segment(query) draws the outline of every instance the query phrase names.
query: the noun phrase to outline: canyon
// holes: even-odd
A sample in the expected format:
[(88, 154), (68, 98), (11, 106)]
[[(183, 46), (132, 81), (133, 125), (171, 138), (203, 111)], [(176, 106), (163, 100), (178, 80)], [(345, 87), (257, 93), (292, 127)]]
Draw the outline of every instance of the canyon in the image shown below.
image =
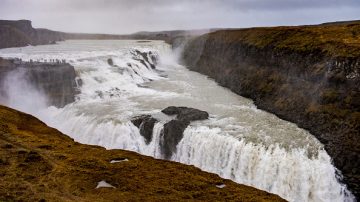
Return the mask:
[[(257, 107), (274, 114), (280, 118), (294, 123), (310, 132), (323, 144), (326, 151), (331, 157), (335, 166), (341, 173), (343, 181), (358, 199), (360, 192), (360, 143), (359, 138), (360, 124), (360, 23), (356, 21), (350, 22), (330, 23), (314, 26), (281, 27), (218, 30), (210, 33), (203, 31), (189, 33), (185, 31), (153, 32), (143, 32), (127, 35), (81, 34), (57, 32), (49, 30), (32, 28), (30, 21), (22, 20), (17, 22), (7, 21), (0, 21), (0, 48), (17, 47), (32, 45), (52, 44), (58, 41), (73, 39), (115, 39), (162, 40), (172, 45), (173, 49), (181, 48), (181, 61), (189, 69), (208, 76), (222, 86), (239, 95), (252, 99)], [(49, 104), (60, 108), (74, 102), (79, 94), (82, 82), (77, 72), (82, 72), (71, 64), (62, 61), (52, 62), (22, 61), (18, 59), (0, 59), (0, 80), (4, 80), (7, 75), (15, 69), (22, 72), (23, 77), (48, 97)], [(181, 140), (188, 137), (184, 132), (190, 121), (181, 119), (178, 107), (165, 110), (169, 115), (177, 115), (177, 119), (172, 120), (163, 125), (162, 132), (159, 132), (159, 120), (146, 113), (134, 118), (131, 122), (136, 126), (148, 145), (159, 139), (153, 135), (167, 136), (168, 142), (162, 152), (166, 159), (177, 158), (176, 149), (184, 144)], [(131, 52), (133, 59), (140, 63), (121, 66), (119, 60), (114, 59), (113, 53), (105, 56), (106, 65), (110, 66), (112, 71), (130, 72), (132, 78), (143, 77), (140, 66), (149, 69), (155, 69), (155, 56), (151, 57), (152, 52)], [(96, 96), (92, 94), (80, 96), (101, 99), (119, 96), (120, 89), (113, 88), (106, 91), (95, 91)], [(157, 77), (148, 77), (139, 79), (143, 82), (156, 81)], [(95, 79), (98, 84), (106, 83), (105, 79), (96, 75)], [(17, 113), (5, 108), (0, 110), (6, 114)], [(80, 142), (95, 144), (91, 139), (87, 142), (80, 138)], [(5, 97), (7, 91), (3, 89), (0, 93)], [(146, 41), (137, 41), (146, 45)], [(32, 117), (25, 118), (32, 122)], [(14, 121), (6, 119), (4, 125), (8, 121)]]
[(324, 144), (326, 150), (334, 160), (334, 164), (342, 173), (345, 181), (358, 198), (360, 191), (360, 102), (360, 22), (356, 22), (328, 24), (315, 26), (256, 28), (233, 30), (222, 30), (207, 34), (191, 39), (185, 47), (183, 53), (183, 62), (189, 69), (209, 76), (220, 84), (238, 94), (252, 99), (258, 107), (275, 114), (282, 119), (290, 121), (309, 131)]

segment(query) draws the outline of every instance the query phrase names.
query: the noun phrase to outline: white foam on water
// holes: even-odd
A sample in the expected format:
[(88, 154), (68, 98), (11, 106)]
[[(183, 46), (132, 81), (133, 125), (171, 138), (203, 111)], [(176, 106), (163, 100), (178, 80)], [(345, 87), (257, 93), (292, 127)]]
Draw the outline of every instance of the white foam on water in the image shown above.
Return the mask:
[[(53, 107), (46, 108), (38, 106), (27, 111), (38, 117), (49, 125), (58, 129), (81, 143), (97, 145), (110, 149), (124, 149), (159, 158), (163, 158), (160, 148), (162, 137), (161, 130), (168, 119), (159, 116), (161, 110), (172, 105), (193, 107), (210, 112), (210, 120), (193, 122), (185, 131), (184, 135), (171, 159), (186, 164), (194, 165), (206, 171), (216, 173), (225, 178), (277, 194), (290, 201), (354, 201), (353, 197), (337, 179), (336, 170), (322, 145), (312, 135), (293, 124), (282, 120), (273, 115), (258, 109), (251, 101), (235, 94), (219, 86), (213, 81), (202, 75), (190, 71), (176, 63), (169, 46), (163, 42), (157, 41), (146, 43), (138, 43), (134, 41), (85, 41), (66, 41), (53, 45), (19, 48), (1, 49), (0, 53), (1, 57), (18, 57), (24, 60), (36, 60), (65, 59), (73, 65), (83, 84), (80, 89), (81, 93), (77, 96), (76, 101), (60, 109)], [(160, 121), (154, 125), (152, 141), (147, 145), (138, 128), (131, 123), (131, 118), (143, 114), (157, 114)], [(145, 65), (138, 60), (144, 57), (136, 51), (144, 54), (157, 55), (161, 61), (156, 67), (163, 73), (148, 67), (156, 63), (151, 59)], [(20, 98), (15, 96), (9, 105), (26, 111), (29, 106), (10, 105)], [(109, 65), (107, 61), (110, 57), (114, 65)], [(167, 78), (161, 77), (165, 73)]]
[(348, 193), (343, 186), (339, 184), (334, 174), (336, 169), (330, 164), (331, 160), (324, 150), (319, 150), (317, 156), (309, 158), (306, 149), (294, 149), (288, 150), (281, 148), (277, 145), (273, 145), (266, 147), (260, 144), (249, 143), (242, 139), (238, 139), (230, 135), (223, 135), (219, 128), (212, 128), (204, 127), (189, 127), (185, 130), (183, 138), (177, 147), (177, 152), (172, 158), (172, 160), (196, 166), (206, 171), (216, 173), (222, 177), (230, 179), (240, 183), (256, 187), (277, 194), (290, 201), (346, 201)]

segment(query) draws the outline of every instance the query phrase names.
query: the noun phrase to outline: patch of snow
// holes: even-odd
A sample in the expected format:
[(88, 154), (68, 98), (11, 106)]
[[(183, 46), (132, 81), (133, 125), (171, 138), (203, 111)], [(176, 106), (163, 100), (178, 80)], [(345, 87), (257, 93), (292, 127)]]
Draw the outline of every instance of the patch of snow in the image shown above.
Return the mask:
[(98, 183), (98, 184), (96, 188), (96, 189), (101, 188), (115, 188), (115, 187), (103, 180), (99, 182)]
[(128, 159), (124, 159), (122, 160), (111, 160), (110, 163), (117, 163), (121, 162), (130, 161)]
[(220, 185), (216, 185), (216, 187), (221, 189), (225, 187), (227, 185), (223, 184), (218, 184)]

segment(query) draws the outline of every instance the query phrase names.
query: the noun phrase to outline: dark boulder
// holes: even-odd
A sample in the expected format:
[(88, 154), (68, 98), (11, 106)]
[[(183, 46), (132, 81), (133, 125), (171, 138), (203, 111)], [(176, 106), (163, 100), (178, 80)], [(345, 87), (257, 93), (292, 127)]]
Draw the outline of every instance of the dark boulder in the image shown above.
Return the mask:
[[(171, 106), (162, 110), (163, 113), (167, 115), (177, 115), (175, 119), (170, 121), (164, 125), (160, 135), (160, 150), (163, 155), (165, 159), (170, 159), (172, 155), (176, 150), (176, 147), (183, 137), (183, 133), (191, 121), (202, 120), (206, 119), (210, 116), (207, 112), (192, 108), (184, 107), (179, 107)], [(155, 123), (159, 121), (150, 115), (142, 115), (140, 116), (134, 117), (131, 121), (135, 126), (139, 128), (140, 134), (144, 137), (147, 144), (151, 143), (153, 136), (153, 130)]]
[(160, 143), (160, 147), (161, 151), (165, 158), (166, 159), (170, 159), (173, 153), (176, 152), (176, 148), (177, 144), (182, 140), (184, 130), (186, 129), (189, 124), (189, 122), (180, 120), (171, 120), (171, 121), (165, 124), (161, 135), (162, 137)]
[(134, 117), (131, 121), (135, 126), (139, 128), (140, 132), (140, 133), (145, 139), (146, 144), (148, 144), (150, 143), (152, 139), (153, 129), (156, 122), (158, 122), (158, 120), (157, 120), (150, 115), (141, 115), (143, 116)]
[(115, 66), (114, 65), (112, 58), (108, 58), (110, 59), (107, 59), (107, 63), (111, 66)]
[(177, 115), (177, 117), (176, 117), (178, 120), (189, 121), (204, 120), (208, 118), (209, 116), (209, 114), (207, 112), (200, 110), (192, 108), (184, 107), (179, 107), (172, 106), (168, 107), (161, 111), (165, 114), (170, 115)]
[(207, 112), (192, 108), (184, 107), (180, 107), (170, 106), (161, 111), (168, 115), (177, 115), (176, 120), (172, 120), (164, 125), (164, 128), (162, 132), (162, 140), (160, 144), (162, 154), (163, 154), (166, 159), (169, 159), (176, 150), (176, 146), (181, 140), (183, 136), (184, 131), (190, 123), (192, 121), (201, 120), (205, 120), (210, 116)]

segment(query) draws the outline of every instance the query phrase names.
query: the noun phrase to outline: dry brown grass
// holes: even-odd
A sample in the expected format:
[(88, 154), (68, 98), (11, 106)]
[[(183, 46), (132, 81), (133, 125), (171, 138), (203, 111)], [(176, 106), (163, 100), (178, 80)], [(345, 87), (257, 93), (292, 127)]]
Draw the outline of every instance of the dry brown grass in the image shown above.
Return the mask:
[(239, 42), (257, 46), (258, 48), (270, 47), (284, 50), (302, 52), (322, 52), (330, 56), (341, 57), (360, 57), (360, 23), (356, 22), (350, 24), (340, 25), (314, 26), (280, 27), (253, 28), (234, 30), (229, 30), (219, 31), (209, 34), (210, 37), (214, 37), (217, 35), (222, 34), (223, 42), (230, 43)]

